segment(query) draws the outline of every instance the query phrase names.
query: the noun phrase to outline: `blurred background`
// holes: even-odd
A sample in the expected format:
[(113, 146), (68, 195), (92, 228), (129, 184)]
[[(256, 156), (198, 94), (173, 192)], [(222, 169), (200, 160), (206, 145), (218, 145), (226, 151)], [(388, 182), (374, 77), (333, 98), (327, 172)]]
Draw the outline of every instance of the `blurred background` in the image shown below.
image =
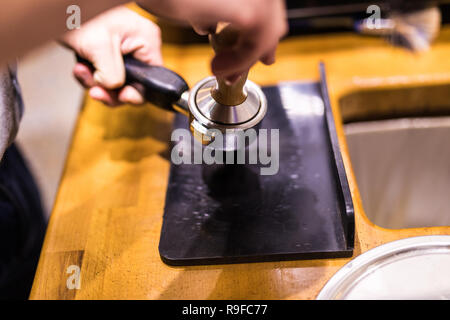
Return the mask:
[(51, 42), (33, 51), (19, 60), (18, 78), (21, 85), (25, 106), (25, 110), (17, 138), (18, 143), (29, 163), (40, 188), (45, 211), (48, 217), (51, 210), (63, 168), (71, 137), (83, 95), (83, 89), (72, 75), (72, 69), (75, 62), (73, 52), (55, 43)]

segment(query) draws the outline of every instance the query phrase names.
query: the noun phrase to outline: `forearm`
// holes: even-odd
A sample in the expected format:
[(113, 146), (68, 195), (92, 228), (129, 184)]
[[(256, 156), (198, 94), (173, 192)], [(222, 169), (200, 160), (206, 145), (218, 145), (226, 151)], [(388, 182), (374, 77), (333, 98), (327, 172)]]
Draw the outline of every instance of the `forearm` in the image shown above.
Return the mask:
[(206, 25), (220, 21), (230, 22), (238, 26), (245, 25), (248, 20), (252, 18), (252, 14), (256, 9), (253, 2), (245, 0), (244, 1), (236, 0), (227, 1), (221, 0), (210, 0), (206, 1), (200, 0), (136, 0), (135, 2), (141, 7), (156, 16), (182, 22), (186, 22), (191, 23), (201, 21)]
[(66, 12), (68, 6), (75, 4), (79, 6), (81, 10), (81, 21), (82, 23), (93, 17), (103, 11), (114, 6), (128, 2), (124, 0), (47, 0), (43, 1), (29, 0), (2, 0), (0, 11), (0, 64), (9, 61), (33, 48), (43, 42), (58, 37), (67, 30), (66, 21), (69, 15)]

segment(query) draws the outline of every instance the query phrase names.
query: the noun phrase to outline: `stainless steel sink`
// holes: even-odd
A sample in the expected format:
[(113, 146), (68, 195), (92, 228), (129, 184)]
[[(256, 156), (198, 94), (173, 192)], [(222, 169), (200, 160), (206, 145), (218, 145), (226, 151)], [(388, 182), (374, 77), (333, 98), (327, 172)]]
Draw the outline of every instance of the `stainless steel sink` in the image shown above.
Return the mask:
[[(370, 103), (363, 104), (364, 98), (368, 98), (368, 93), (354, 94), (353, 98), (345, 97), (340, 101), (345, 124), (345, 130), (351, 159), (366, 214), (370, 220), (381, 227), (390, 228), (404, 228), (438, 226), (450, 226), (450, 117), (444, 115), (450, 111), (450, 88), (440, 87), (419, 88), (412, 92), (414, 99), (406, 96), (405, 92), (392, 90), (388, 94), (382, 91), (370, 93)], [(363, 110), (367, 105), (372, 110), (368, 113)], [(407, 115), (408, 118), (391, 119)], [(360, 109), (354, 108), (359, 101)], [(376, 103), (380, 103), (380, 108), (376, 108)], [(411, 107), (414, 102), (417, 108)], [(427, 116), (433, 113), (433, 117)], [(448, 104), (444, 105), (445, 100)]]

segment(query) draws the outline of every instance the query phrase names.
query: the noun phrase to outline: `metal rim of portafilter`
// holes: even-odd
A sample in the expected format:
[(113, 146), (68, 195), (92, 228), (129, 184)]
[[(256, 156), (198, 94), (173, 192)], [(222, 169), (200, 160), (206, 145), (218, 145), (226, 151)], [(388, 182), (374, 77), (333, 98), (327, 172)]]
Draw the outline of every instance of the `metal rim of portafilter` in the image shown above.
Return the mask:
[[(260, 87), (251, 81), (246, 80), (243, 89), (246, 96), (244, 101), (236, 105), (226, 105), (214, 99), (213, 92), (219, 87), (215, 77), (211, 76), (204, 79), (199, 82), (193, 87), (189, 96), (188, 104), (190, 113), (190, 128), (195, 138), (199, 140), (203, 145), (207, 145), (214, 141), (214, 129), (218, 130), (222, 133), (224, 145), (223, 149), (227, 151), (234, 150), (239, 147), (236, 143), (238, 139), (239, 134), (248, 129), (256, 127), (265, 116), (267, 109), (267, 101)], [(248, 140), (248, 144), (254, 142)]]

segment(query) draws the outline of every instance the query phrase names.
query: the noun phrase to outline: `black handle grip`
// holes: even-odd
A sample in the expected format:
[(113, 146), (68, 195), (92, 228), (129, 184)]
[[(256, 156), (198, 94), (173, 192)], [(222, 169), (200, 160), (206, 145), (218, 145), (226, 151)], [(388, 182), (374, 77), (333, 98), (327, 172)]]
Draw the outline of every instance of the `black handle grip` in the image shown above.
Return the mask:
[[(144, 89), (144, 98), (148, 101), (160, 107), (170, 111), (174, 111), (173, 106), (181, 97), (182, 94), (189, 89), (189, 88), (185, 80), (179, 75), (171, 70), (161, 66), (155, 66), (149, 65), (138, 60), (129, 55), (124, 56), (124, 61), (126, 73), (126, 84), (140, 83)], [(78, 61), (87, 65), (91, 68), (93, 68), (91, 63), (85, 59), (77, 56)]]

